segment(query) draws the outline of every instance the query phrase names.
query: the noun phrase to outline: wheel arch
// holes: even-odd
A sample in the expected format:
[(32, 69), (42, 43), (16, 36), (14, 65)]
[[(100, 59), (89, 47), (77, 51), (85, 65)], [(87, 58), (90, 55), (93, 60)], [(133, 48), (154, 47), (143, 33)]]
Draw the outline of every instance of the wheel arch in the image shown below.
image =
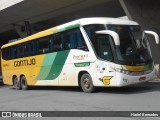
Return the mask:
[(26, 75), (22, 74), (20, 76), (20, 81), (22, 77)]
[(12, 85), (14, 84), (14, 80), (17, 76), (18, 79), (17, 75), (13, 75), (12, 78)]
[(80, 71), (78, 75), (78, 85), (81, 86), (81, 83), (80, 85), (82, 75), (86, 73), (91, 74), (89, 72), (84, 70), (85, 71)]

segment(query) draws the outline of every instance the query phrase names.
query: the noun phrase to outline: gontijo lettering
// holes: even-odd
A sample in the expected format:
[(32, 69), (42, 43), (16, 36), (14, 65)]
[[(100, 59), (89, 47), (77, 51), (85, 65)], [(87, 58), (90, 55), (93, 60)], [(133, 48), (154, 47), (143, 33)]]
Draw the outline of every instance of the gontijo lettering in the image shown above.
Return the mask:
[(36, 59), (34, 58), (31, 59), (27, 60), (29, 59), (25, 60), (23, 60), (15, 61), (14, 63), (14, 67), (28, 66), (35, 65), (36, 63)]

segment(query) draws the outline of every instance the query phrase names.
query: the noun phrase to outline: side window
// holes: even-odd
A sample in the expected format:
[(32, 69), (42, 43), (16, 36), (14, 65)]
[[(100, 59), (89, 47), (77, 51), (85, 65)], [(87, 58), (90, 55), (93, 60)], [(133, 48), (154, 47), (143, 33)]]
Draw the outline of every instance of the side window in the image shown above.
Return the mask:
[(79, 49), (83, 50), (88, 51), (88, 48), (84, 39), (81, 32), (79, 31), (81, 30), (77, 30), (76, 33), (77, 45), (77, 49)]
[(68, 38), (67, 42), (69, 43), (67, 43), (70, 49), (76, 49), (76, 44), (77, 40), (76, 42), (76, 36), (75, 31), (71, 30), (73, 31), (69, 31), (68, 34)]
[(96, 31), (105, 30), (106, 29), (104, 25), (100, 24), (94, 24), (92, 25), (88, 25), (84, 26), (84, 28), (87, 34), (90, 39), (95, 50), (98, 55), (97, 51), (98, 53), (98, 47), (97, 34), (95, 33)]
[(92, 40), (96, 34), (95, 33), (96, 31), (105, 30), (106, 29), (104, 25), (100, 24), (94, 24), (92, 25), (88, 25), (84, 26), (84, 28), (89, 38)]
[(95, 50), (98, 55), (98, 50), (99, 52), (98, 48), (99, 49), (98, 45), (97, 34), (96, 36), (94, 25), (93, 27), (91, 26), (85, 28), (87, 34), (90, 39)]
[(14, 55), (14, 59), (18, 57), (17, 48), (17, 46), (14, 46), (13, 49)]
[(30, 41), (30, 42), (23, 43), (24, 45), (23, 44), (24, 48), (24, 56), (26, 57), (31, 55), (35, 55), (37, 52), (37, 44), (36, 43), (38, 42), (34, 41)]
[(67, 34), (63, 35), (65, 36), (64, 39), (65, 37), (64, 42), (64, 48), (65, 50), (69, 50), (71, 47), (70, 38), (69, 40), (69, 35)]
[(13, 47), (9, 47), (8, 50), (9, 53), (7, 54), (9, 55), (8, 59), (16, 59), (17, 57), (17, 50), (16, 46), (11, 46)]
[[(15, 59), (23, 55), (23, 51), (22, 48), (23, 50), (22, 46), (21, 48), (17, 46), (13, 46), (11, 47), (10, 47), (2, 49), (2, 58), (6, 60)], [(21, 49), (21, 53), (20, 51)]]
[(14, 59), (14, 47), (11, 47), (10, 50), (10, 59)]
[(91, 39), (91, 38), (94, 33), (94, 28), (92, 27), (86, 27), (86, 29), (85, 29), (87, 34), (90, 39)]
[(99, 42), (99, 50), (97, 52), (99, 57), (105, 60), (112, 61), (113, 61), (113, 56), (111, 47), (109, 37), (109, 35), (105, 35), (103, 36), (101, 35), (97, 37), (97, 39)]
[(30, 41), (30, 55), (33, 55), (37, 53), (37, 43), (36, 45), (37, 42), (36, 41), (32, 41), (31, 43)]
[(24, 48), (23, 43), (22, 45), (18, 45), (17, 50), (17, 57), (20, 58), (18, 57), (23, 57), (24, 55)]
[(2, 50), (2, 57), (4, 60), (8, 60), (9, 58), (9, 48), (5, 48), (3, 49)]
[(53, 37), (53, 51), (56, 51), (54, 52), (59, 51), (65, 50), (64, 49), (64, 34), (60, 33), (62, 34), (57, 33), (59, 34), (55, 34)]
[[(42, 38), (38, 40), (38, 49), (39, 53), (48, 53), (49, 51), (49, 37), (44, 37), (46, 38)], [(36, 45), (32, 43), (31, 46), (31, 51), (35, 52), (34, 51), (36, 50), (35, 46)]]
[(65, 41), (65, 45), (68, 46), (69, 49), (79, 49), (83, 50), (88, 51), (88, 49), (85, 41), (80, 30), (79, 29), (75, 29), (73, 30), (67, 31), (67, 35), (65, 36), (67, 36)]
[(2, 55), (3, 58), (6, 59), (14, 59), (19, 58), (26, 57), (34, 55), (45, 54), (43, 53), (55, 52), (65, 50), (74, 49), (78, 49), (86, 51), (88, 51), (88, 48), (80, 30), (78, 29), (74, 29), (59, 33), (45, 37), (37, 39), (22, 43), (18, 45), (15, 45), (7, 48), (1, 49), (3, 50)]
[(30, 47), (29, 43), (25, 43), (27, 44), (24, 44), (24, 52), (25, 56), (29, 56), (30, 51)]

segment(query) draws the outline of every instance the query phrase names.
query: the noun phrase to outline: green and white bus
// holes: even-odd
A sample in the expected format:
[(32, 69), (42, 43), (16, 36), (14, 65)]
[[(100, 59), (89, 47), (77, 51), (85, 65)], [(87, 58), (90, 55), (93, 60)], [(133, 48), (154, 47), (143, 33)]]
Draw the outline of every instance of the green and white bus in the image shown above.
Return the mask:
[(132, 21), (115, 18), (83, 18), (46, 30), (28, 37), (2, 46), (2, 58), (1, 56), (2, 65), (3, 83), (9, 85), (13, 85), (17, 89), (21, 89), (26, 90), (30, 86), (81, 86), (84, 92), (93, 92), (96, 87), (109, 87), (113, 86), (118, 87), (125, 86), (137, 83), (145, 82), (154, 79), (155, 75), (154, 65), (149, 44), (145, 34), (152, 34), (155, 38), (157, 45), (159, 42), (159, 37), (155, 32), (151, 31), (143, 31), (138, 23)]

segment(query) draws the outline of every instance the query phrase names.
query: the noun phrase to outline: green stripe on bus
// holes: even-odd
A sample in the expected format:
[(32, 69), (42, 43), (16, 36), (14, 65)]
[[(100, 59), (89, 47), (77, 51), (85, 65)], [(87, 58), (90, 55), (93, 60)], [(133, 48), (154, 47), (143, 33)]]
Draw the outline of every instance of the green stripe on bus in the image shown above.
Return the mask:
[(49, 53), (51, 54), (46, 54), (44, 58), (44, 60), (41, 67), (39, 74), (36, 79), (37, 80), (44, 80), (47, 76), (49, 73), (55, 58), (56, 58), (57, 53)]
[[(71, 50), (66, 50), (68, 51), (63, 51), (55, 53), (52, 53), (45, 56), (45, 60), (44, 61), (41, 69), (39, 74), (37, 78), (37, 80), (53, 80), (57, 78), (60, 74), (64, 66), (66, 60), (70, 51)], [(50, 62), (47, 62), (48, 61)], [(53, 64), (50, 64), (51, 63)]]
[(76, 24), (74, 25), (73, 25), (65, 27), (66, 30), (72, 29), (80, 27), (80, 24)]
[(75, 63), (75, 65), (74, 63), (75, 67), (86, 67), (90, 66), (90, 62), (83, 62), (79, 63)]
[(71, 25), (60, 29), (55, 30), (54, 33), (58, 33), (61, 32), (72, 29), (80, 27), (80, 24), (73, 24), (75, 25)]
[(70, 51), (71, 50), (67, 50), (67, 51), (58, 52), (55, 59), (53, 63), (50, 71), (48, 75), (45, 79), (48, 80), (52, 80), (57, 78), (60, 74), (62, 70), (66, 60)]

